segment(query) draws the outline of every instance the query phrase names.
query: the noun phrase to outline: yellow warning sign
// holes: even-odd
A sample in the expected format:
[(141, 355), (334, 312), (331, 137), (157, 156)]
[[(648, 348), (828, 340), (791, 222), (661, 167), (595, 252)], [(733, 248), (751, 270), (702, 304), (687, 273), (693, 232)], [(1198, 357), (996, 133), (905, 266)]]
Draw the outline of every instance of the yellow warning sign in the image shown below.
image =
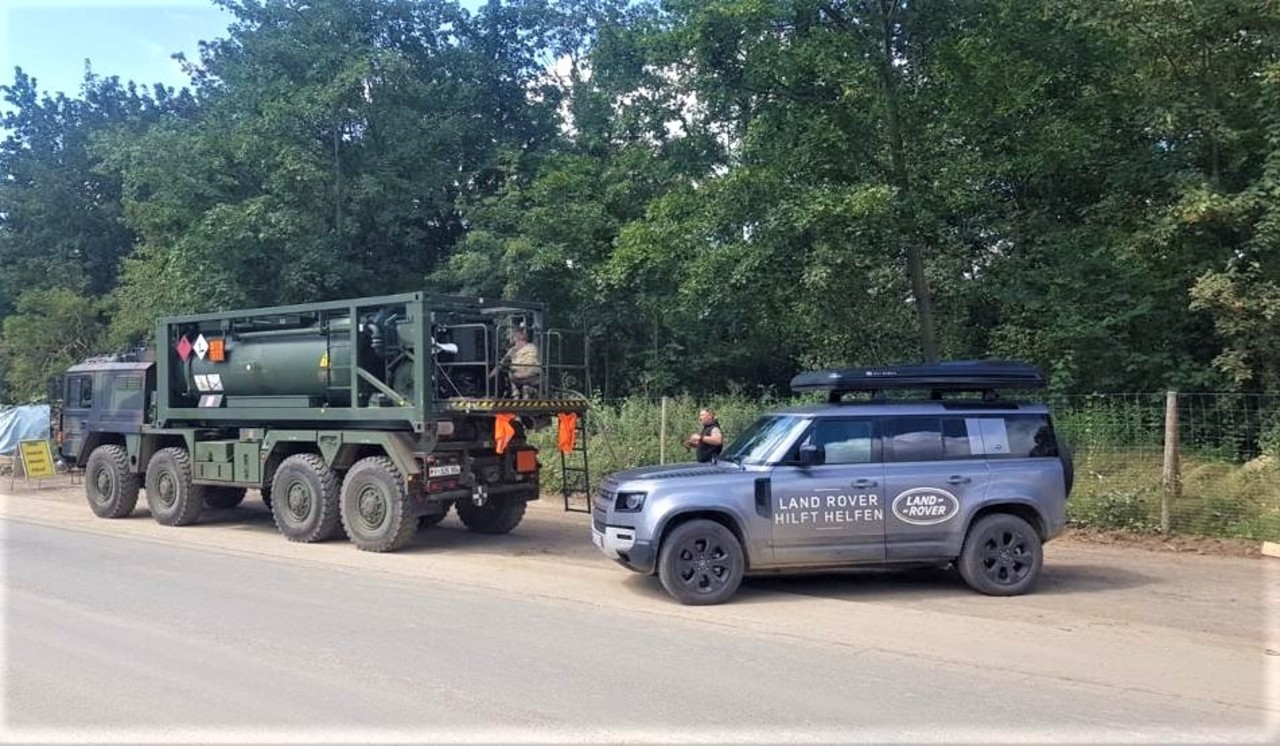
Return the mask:
[(39, 440), (24, 440), (20, 442), (19, 447), (24, 473), (29, 478), (39, 478), (52, 477), (56, 475), (49, 442), (43, 439)]

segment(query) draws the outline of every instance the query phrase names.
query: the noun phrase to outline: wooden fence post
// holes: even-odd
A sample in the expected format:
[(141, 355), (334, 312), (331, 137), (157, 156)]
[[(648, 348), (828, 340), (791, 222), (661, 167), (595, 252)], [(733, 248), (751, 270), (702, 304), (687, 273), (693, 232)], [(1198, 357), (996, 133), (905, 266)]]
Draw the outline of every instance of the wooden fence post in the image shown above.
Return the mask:
[(661, 399), (661, 412), (660, 419), (661, 423), (660, 430), (660, 464), (665, 464), (668, 408), (668, 397), (664, 395)]
[(1179, 457), (1177, 391), (1167, 391), (1166, 398), (1164, 451), (1162, 480), (1163, 484), (1160, 518), (1160, 529), (1162, 534), (1167, 535), (1172, 531), (1172, 505), (1180, 498), (1181, 488)]

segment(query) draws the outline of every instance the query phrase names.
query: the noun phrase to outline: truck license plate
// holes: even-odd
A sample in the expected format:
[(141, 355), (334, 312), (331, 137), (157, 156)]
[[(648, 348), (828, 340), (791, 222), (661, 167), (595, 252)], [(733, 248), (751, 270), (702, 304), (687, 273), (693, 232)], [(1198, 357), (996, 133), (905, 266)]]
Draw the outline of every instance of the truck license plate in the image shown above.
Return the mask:
[(434, 466), (428, 468), (428, 476), (432, 477), (458, 475), (461, 471), (461, 466), (457, 464), (448, 464), (450, 465)]

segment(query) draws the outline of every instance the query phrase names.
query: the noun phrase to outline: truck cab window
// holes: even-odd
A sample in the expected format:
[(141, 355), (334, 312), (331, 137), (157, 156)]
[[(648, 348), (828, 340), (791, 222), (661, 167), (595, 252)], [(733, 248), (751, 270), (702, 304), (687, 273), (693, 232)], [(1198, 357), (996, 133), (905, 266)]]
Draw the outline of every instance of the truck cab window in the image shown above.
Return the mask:
[(85, 376), (76, 376), (68, 379), (68, 389), (66, 401), (66, 406), (70, 407), (87, 409), (92, 407), (92, 378)]

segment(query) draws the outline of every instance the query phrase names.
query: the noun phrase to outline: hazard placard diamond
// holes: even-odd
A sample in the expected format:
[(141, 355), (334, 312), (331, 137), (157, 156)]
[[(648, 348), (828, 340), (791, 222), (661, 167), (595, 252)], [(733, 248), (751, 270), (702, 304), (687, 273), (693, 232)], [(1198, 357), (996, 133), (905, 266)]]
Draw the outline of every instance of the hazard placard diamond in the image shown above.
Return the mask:
[(179, 340), (175, 346), (175, 349), (183, 362), (186, 362), (192, 351), (192, 345), (184, 334)]
[(205, 337), (202, 334), (197, 337), (193, 346), (193, 350), (200, 359), (203, 360), (209, 348), (209, 344)]

